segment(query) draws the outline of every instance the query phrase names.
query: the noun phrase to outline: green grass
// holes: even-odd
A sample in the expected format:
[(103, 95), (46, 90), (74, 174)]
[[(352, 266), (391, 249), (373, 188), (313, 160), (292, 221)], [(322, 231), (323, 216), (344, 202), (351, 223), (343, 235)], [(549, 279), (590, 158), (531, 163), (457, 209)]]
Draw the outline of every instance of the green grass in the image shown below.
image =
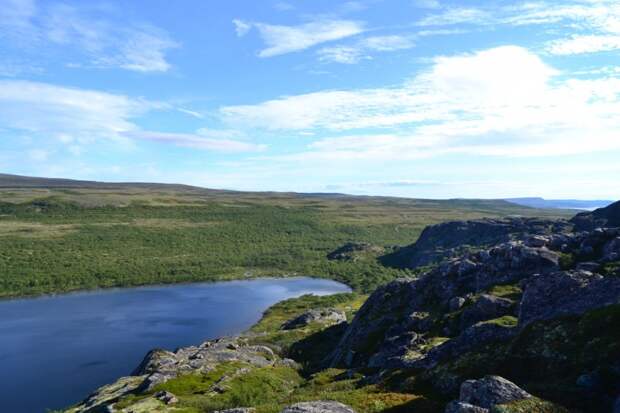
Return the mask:
[(386, 268), (373, 259), (344, 262), (328, 261), (325, 255), (348, 241), (368, 242), (381, 246), (406, 245), (415, 241), (425, 226), (447, 220), (512, 215), (558, 215), (563, 213), (525, 208), (499, 201), (471, 201), (463, 200), (441, 201), (362, 197), (323, 197), (288, 194), (265, 194), (143, 189), (73, 189), (69, 190), (49, 189), (0, 189), (0, 297), (7, 297), (99, 288), (196, 281), (211, 281), (260, 276), (305, 275), (325, 277), (344, 282), (360, 292), (369, 292), (379, 285), (405, 274), (402, 270)]

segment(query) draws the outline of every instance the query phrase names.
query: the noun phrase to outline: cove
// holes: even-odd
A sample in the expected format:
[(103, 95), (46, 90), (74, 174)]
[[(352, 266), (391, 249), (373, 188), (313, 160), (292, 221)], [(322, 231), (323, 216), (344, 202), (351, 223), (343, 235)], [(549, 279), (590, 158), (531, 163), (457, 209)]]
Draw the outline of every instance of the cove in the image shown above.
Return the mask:
[(130, 374), (151, 348), (169, 349), (196, 344), (208, 339), (240, 333), (259, 320), (263, 311), (278, 301), (307, 294), (324, 295), (351, 291), (347, 286), (330, 280), (302, 277), (289, 278), (271, 278), (210, 283), (199, 283), (106, 290), (34, 298), (0, 301), (0, 386), (4, 411), (15, 413), (35, 413), (66, 407), (81, 400), (98, 387)]

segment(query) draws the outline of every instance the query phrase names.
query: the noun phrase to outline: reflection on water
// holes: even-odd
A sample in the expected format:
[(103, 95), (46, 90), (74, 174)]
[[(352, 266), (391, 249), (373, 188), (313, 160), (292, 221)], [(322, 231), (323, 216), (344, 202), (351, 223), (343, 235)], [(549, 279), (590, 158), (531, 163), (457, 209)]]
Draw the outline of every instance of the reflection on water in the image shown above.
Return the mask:
[(348, 287), (333, 281), (301, 277), (285, 279), (265, 279), (133, 288), (80, 293), (41, 298), (0, 301), (0, 358), (4, 367), (0, 370), (0, 387), (3, 391), (2, 402), (4, 411), (15, 413), (33, 413), (44, 412), (46, 408), (61, 408), (80, 400), (99, 386), (131, 372), (139, 363), (148, 350), (156, 347), (170, 349), (199, 343), (207, 339), (241, 332), (256, 322), (267, 307), (281, 300), (310, 293), (322, 295), (349, 291)]

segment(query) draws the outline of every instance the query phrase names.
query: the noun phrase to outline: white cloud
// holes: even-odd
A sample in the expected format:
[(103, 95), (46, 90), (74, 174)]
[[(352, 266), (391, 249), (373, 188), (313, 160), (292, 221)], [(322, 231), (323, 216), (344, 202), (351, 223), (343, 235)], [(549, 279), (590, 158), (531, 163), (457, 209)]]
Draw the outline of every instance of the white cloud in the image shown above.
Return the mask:
[(414, 6), (420, 8), (433, 9), (437, 9), (441, 8), (441, 3), (437, 0), (414, 0), (413, 2)]
[(242, 37), (248, 33), (251, 29), (253, 24), (247, 23), (239, 19), (234, 19), (233, 22), (237, 36)]
[[(42, 143), (53, 139), (65, 146), (70, 153), (78, 155), (84, 152), (86, 146), (99, 142), (109, 142), (129, 148), (134, 140), (149, 140), (183, 147), (224, 152), (253, 152), (265, 150), (267, 146), (239, 140), (245, 136), (236, 130), (200, 129), (194, 134), (154, 132), (140, 129), (132, 120), (150, 111), (160, 109), (172, 109), (168, 105), (129, 98), (125, 96), (96, 91), (62, 87), (43, 83), (13, 80), (0, 80), (0, 124), (4, 128), (27, 134)], [(34, 160), (47, 160), (47, 152), (38, 149), (30, 152), (29, 156)]]
[(452, 7), (445, 8), (440, 12), (428, 15), (417, 22), (418, 26), (450, 26), (467, 24), (487, 27), (508, 26), (545, 25), (557, 32), (558, 28), (570, 35), (556, 39), (548, 43), (547, 51), (553, 54), (564, 55), (592, 53), (616, 50), (620, 49), (620, 3), (614, 0), (575, 0), (560, 2), (527, 2), (511, 6), (474, 8)]
[(325, 62), (329, 62), (349, 64), (353, 64), (365, 59), (372, 59), (372, 54), (378, 52), (389, 52), (407, 49), (414, 47), (414, 43), (410, 37), (399, 35), (387, 35), (385, 36), (375, 36), (364, 38), (353, 44), (349, 45), (339, 45), (322, 48), (318, 52), (319, 60)]
[(182, 113), (186, 114), (195, 118), (202, 119), (206, 118), (205, 117), (202, 113), (192, 110), (184, 108), (180, 108), (180, 107), (176, 110)]
[(247, 152), (254, 152), (266, 150), (266, 145), (262, 145), (236, 140), (205, 137), (197, 134), (177, 133), (169, 133), (149, 131), (136, 131), (126, 134), (134, 139), (138, 139), (170, 144), (182, 147), (204, 150), (230, 153)]
[(89, 141), (99, 138), (123, 139), (120, 134), (137, 128), (129, 119), (156, 107), (153, 103), (131, 99), (126, 96), (88, 90), (69, 88), (43, 83), (15, 80), (2, 80), (0, 84), (0, 123), (5, 127), (40, 134), (67, 140), (78, 139)]
[[(231, 123), (274, 130), (311, 130), (321, 135), (334, 134), (310, 145), (305, 152), (284, 156), (282, 160), (389, 159), (414, 159), (452, 153), (461, 153), (497, 156), (550, 156), (620, 149), (620, 79), (606, 77), (590, 80), (567, 78), (541, 60), (538, 56), (521, 47), (505, 46), (470, 54), (435, 58), (431, 67), (399, 87), (344, 91), (332, 90), (280, 98), (254, 105), (225, 107), (221, 109), (222, 116)], [(381, 129), (378, 133), (351, 134), (367, 128)], [(337, 136), (340, 131), (347, 131), (348, 137)]]
[(145, 27), (139, 30), (131, 30), (127, 32), (128, 37), (119, 49), (118, 53), (110, 58), (103, 58), (98, 61), (111, 66), (117, 66), (121, 68), (142, 72), (165, 72), (169, 70), (171, 66), (166, 59), (165, 55), (168, 50), (174, 48), (179, 47), (178, 43), (174, 42), (164, 33), (158, 30), (151, 28)]
[(550, 43), (547, 50), (552, 54), (561, 55), (569, 55), (620, 50), (620, 35), (575, 35), (566, 39), (557, 40)]
[[(166, 32), (148, 24), (138, 24), (127, 21), (114, 21), (106, 16), (101, 8), (90, 9), (84, 6), (80, 7), (59, 3), (43, 3), (37, 8), (34, 2), (23, 0), (12, 0), (10, 5), (0, 8), (0, 39), (5, 38), (7, 43), (22, 53), (30, 54), (33, 60), (40, 58), (41, 50), (45, 50), (45, 54), (54, 53), (54, 47), (70, 48), (78, 51), (86, 57), (87, 65), (105, 68), (113, 67), (142, 72), (164, 72), (170, 69), (170, 65), (166, 58), (166, 54), (169, 50), (180, 46)], [(84, 66), (69, 61), (67, 66)]]
[(237, 20), (233, 20), (236, 26), (237, 34), (242, 35), (246, 34), (252, 27), (257, 29), (266, 46), (266, 47), (257, 54), (261, 57), (270, 57), (305, 50), (318, 44), (341, 39), (359, 34), (364, 31), (364, 25), (359, 22), (347, 20), (334, 20), (316, 21), (296, 26), (272, 25), (264, 23), (248, 23)]
[(31, 34), (33, 29), (32, 20), (37, 10), (34, 0), (6, 0), (0, 8), (0, 39), (5, 38), (13, 41), (18, 40), (23, 36)]
[(442, 26), (462, 24), (484, 24), (492, 19), (492, 14), (484, 10), (475, 8), (449, 8), (442, 12), (429, 15), (418, 21), (416, 25), (423, 26)]

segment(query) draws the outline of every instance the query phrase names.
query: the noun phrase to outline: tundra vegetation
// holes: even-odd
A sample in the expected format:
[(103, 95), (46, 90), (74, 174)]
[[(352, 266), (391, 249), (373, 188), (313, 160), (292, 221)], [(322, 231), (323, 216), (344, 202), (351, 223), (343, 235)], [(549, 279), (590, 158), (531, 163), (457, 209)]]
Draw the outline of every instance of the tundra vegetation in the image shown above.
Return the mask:
[(410, 272), (402, 269), (388, 268), (377, 263), (376, 253), (360, 254), (353, 260), (327, 260), (326, 255), (348, 241), (366, 242), (390, 249), (414, 241), (426, 225), (452, 219), (477, 218), (485, 216), (534, 215), (563, 216), (563, 211), (536, 210), (500, 201), (451, 200), (443, 201), (325, 195), (311, 195), (218, 191), (174, 185), (124, 184), (110, 187), (103, 184), (68, 181), (27, 180), (0, 176), (0, 298), (63, 292), (86, 289), (197, 281), (211, 281), (266, 276), (307, 275), (330, 278), (347, 284), (357, 291), (369, 292), (379, 285)]

